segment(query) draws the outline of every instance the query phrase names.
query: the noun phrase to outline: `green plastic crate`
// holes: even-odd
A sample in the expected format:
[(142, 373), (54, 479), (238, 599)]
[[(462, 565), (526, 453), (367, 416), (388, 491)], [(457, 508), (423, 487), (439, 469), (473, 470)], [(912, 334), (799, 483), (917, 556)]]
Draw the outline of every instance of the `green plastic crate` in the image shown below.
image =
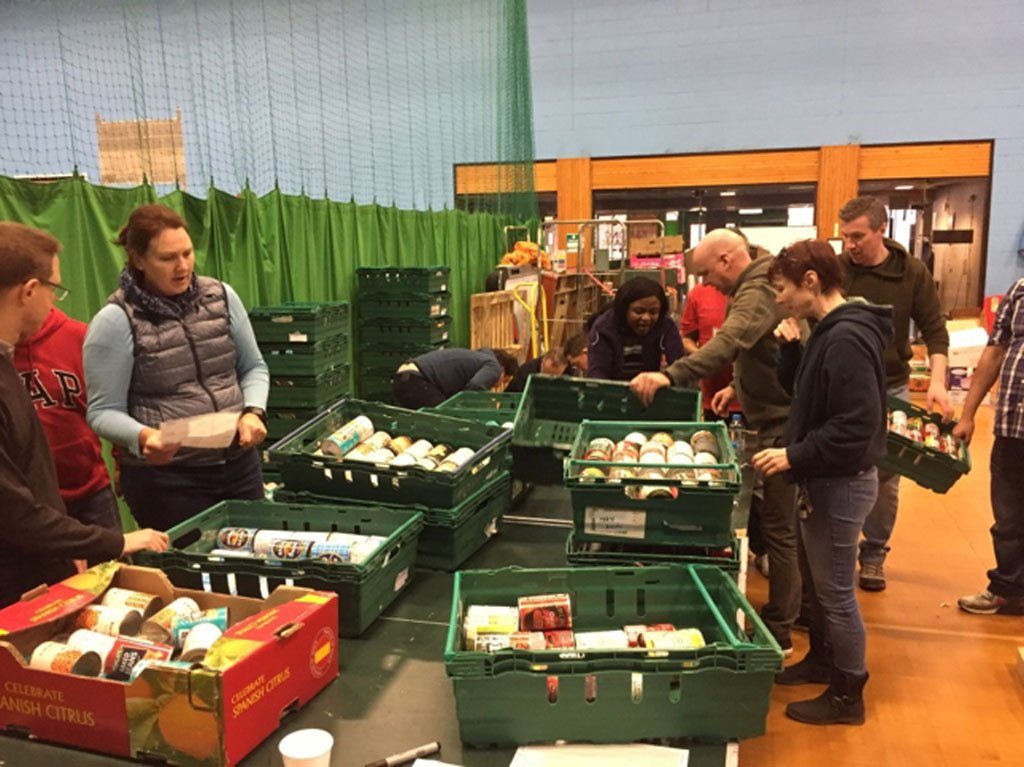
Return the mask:
[(329, 337), (346, 334), (349, 328), (349, 303), (344, 301), (288, 302), (271, 306), (253, 308), (249, 313), (250, 319), (258, 343), (293, 343), (298, 344), (313, 343)]
[(521, 400), (521, 392), (461, 391), (431, 410), (452, 415), (460, 418), (498, 425), (513, 423)]
[(451, 294), (447, 292), (433, 293), (412, 293), (395, 292), (389, 293), (360, 294), (358, 308), (360, 319), (376, 318), (380, 319), (403, 318), (413, 319), (442, 317), (450, 315)]
[(323, 410), (314, 408), (300, 408), (296, 409), (277, 409), (269, 410), (267, 414), (267, 446), (282, 439), (317, 416)]
[(268, 403), (268, 410), (272, 408), (294, 408), (303, 409), (314, 408), (342, 397), (349, 391), (349, 366), (345, 364), (333, 368), (317, 376), (271, 376)]
[(290, 375), (315, 376), (326, 372), (332, 368), (348, 363), (349, 347), (348, 336), (343, 334), (321, 340), (311, 344), (261, 344), (260, 350), (272, 376), (286, 376)]
[[(658, 738), (690, 738), (713, 743), (763, 735), (774, 675), (782, 666), (782, 651), (727, 572), (716, 567), (700, 565), (665, 565), (641, 568), (506, 569), (456, 572), (450, 623), (445, 652), (446, 671), (453, 683), (462, 741), (477, 746), (507, 746), (556, 741), (621, 742)], [(624, 625), (669, 622), (680, 628), (700, 628), (708, 645), (700, 649), (660, 651), (642, 649), (595, 651), (559, 650), (538, 651), (504, 650), (493, 653), (463, 651), (462, 617), (469, 604), (516, 606), (518, 596), (569, 593), (575, 631), (620, 629)]]
[[(506, 470), (466, 500), (452, 508), (437, 508), (409, 505), (390, 507), (374, 506), (374, 508), (390, 508), (420, 512), (424, 518), (424, 528), (420, 534), (417, 552), (417, 566), (448, 571), (452, 571), (489, 541), (496, 531), (496, 521), (510, 509), (512, 500), (510, 475)], [(287, 488), (275, 492), (275, 499), (291, 503), (308, 504), (331, 503), (331, 499), (307, 493), (297, 493)]]
[(451, 330), (452, 318), (446, 316), (435, 318), (403, 319), (399, 318), (385, 319), (365, 319), (360, 322), (360, 341), (362, 345), (373, 344), (438, 344), (449, 340)]
[(372, 267), (361, 267), (356, 270), (359, 292), (374, 293), (395, 291), (405, 293), (413, 292), (426, 293), (436, 293), (446, 291), (448, 287), (450, 267), (438, 265), (426, 267), (400, 267), (394, 266)]
[[(569, 489), (573, 507), (574, 526), (580, 541), (636, 542), (696, 546), (726, 546), (733, 540), (732, 513), (735, 499), (741, 488), (741, 474), (726, 427), (723, 423), (632, 423), (597, 421), (583, 421), (564, 468), (564, 482)], [(649, 435), (657, 431), (670, 432), (674, 437), (687, 440), (697, 430), (708, 431), (715, 435), (720, 456), (719, 463), (696, 468), (717, 470), (722, 476), (713, 482), (702, 481), (693, 486), (683, 485), (676, 479), (596, 479), (578, 476), (585, 467), (615, 468), (624, 467), (638, 471), (652, 466), (636, 462), (585, 461), (581, 458), (592, 439), (604, 436), (617, 442), (633, 431), (641, 431)], [(676, 496), (669, 498), (637, 498), (629, 495), (644, 486), (668, 487)], [(658, 464), (652, 468), (695, 468), (692, 464)]]
[(572, 566), (592, 566), (633, 567), (672, 564), (700, 564), (717, 566), (735, 576), (740, 572), (741, 540), (735, 537), (730, 546), (722, 548), (578, 541), (574, 530), (569, 532), (566, 543), (567, 562)]
[(377, 343), (361, 347), (359, 353), (359, 363), (361, 368), (388, 371), (389, 375), (394, 373), (399, 366), (413, 359), (418, 356), (449, 347), (448, 343), (443, 342), (439, 344), (403, 344), (396, 345)]
[[(956, 458), (890, 431), (887, 435), (886, 453), (878, 463), (880, 469), (906, 477), (926, 488), (939, 493), (946, 493), (959, 478), (971, 470), (971, 459), (966, 445), (961, 444), (960, 458)], [(887, 396), (888, 409), (905, 411), (909, 418), (918, 418), (936, 424), (942, 434), (950, 433), (957, 422), (943, 422), (941, 416), (893, 396)]]
[(650, 421), (697, 421), (702, 416), (700, 390), (673, 388), (660, 389), (650, 406), (645, 408), (630, 390), (628, 383), (601, 381), (591, 379), (535, 374), (528, 379), (514, 423), (513, 438), (514, 472), (519, 479), (536, 484), (557, 485), (562, 483), (563, 469), (562, 462), (573, 443), (580, 423), (585, 420), (641, 422)]
[[(356, 399), (346, 399), (337, 403), (308, 424), (305, 428), (270, 448), (271, 457), (281, 464), (285, 483), (290, 489), (338, 498), (370, 501), (387, 504), (417, 504), (435, 507), (454, 507), (492, 480), (504, 469), (507, 460), (510, 431), (434, 413), (423, 413)], [(403, 434), (457, 447), (470, 447), (477, 451), (472, 459), (454, 473), (428, 471), (419, 467), (397, 468), (314, 455), (322, 439), (359, 415), (369, 416), (376, 429), (395, 435)]]
[[(286, 504), (263, 501), (232, 501), (221, 502), (167, 531), (171, 541), (171, 549), (165, 553), (141, 552), (133, 556), (137, 564), (162, 569), (177, 587), (264, 598), (279, 585), (293, 585), (339, 593), (339, 632), (344, 636), (359, 636), (397, 596), (410, 580), (415, 562), (417, 541), (423, 527), (423, 515), (417, 512), (363, 506)], [(216, 546), (215, 535), (220, 528), (233, 526), (273, 529), (339, 532), (386, 536), (387, 540), (367, 561), (359, 565), (304, 561), (280, 561), (257, 558), (221, 558), (209, 554)]]

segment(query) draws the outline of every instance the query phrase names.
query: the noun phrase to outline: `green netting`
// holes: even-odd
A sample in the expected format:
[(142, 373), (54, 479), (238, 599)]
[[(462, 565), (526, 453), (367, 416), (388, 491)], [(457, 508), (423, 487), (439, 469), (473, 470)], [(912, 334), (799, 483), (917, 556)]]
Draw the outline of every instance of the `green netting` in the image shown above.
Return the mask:
[[(284, 194), (276, 190), (260, 197), (246, 189), (239, 196), (211, 188), (204, 200), (177, 190), (158, 199), (179, 211), (187, 221), (196, 250), (196, 273), (217, 277), (233, 285), (248, 307), (290, 300), (346, 300), (354, 288), (356, 267), (386, 265), (419, 266), (446, 264), (451, 267), (449, 286), (452, 296), (452, 340), (465, 346), (469, 339), (469, 296), (483, 290), (485, 278), (503, 254), (502, 229), (511, 219), (487, 213), (411, 211), (389, 207), (336, 202)], [(47, 230), (62, 240), (61, 282), (72, 290), (60, 308), (86, 323), (115, 289), (125, 254), (111, 242), (134, 206), (157, 199), (154, 188), (146, 186), (124, 189), (93, 186), (79, 177), (44, 185), (0, 176), (0, 220), (13, 220)]]
[[(148, 177), (162, 192), (180, 188), (201, 196), (210, 187), (232, 191), (273, 192), (438, 211), (452, 206), (454, 163), (499, 162), (498, 195), (487, 201), (487, 209), (525, 219), (537, 215), (533, 184), (533, 131), (525, 0), (75, 0), (6, 0), (0, 3), (0, 173), (11, 175), (69, 174), (76, 165), (93, 183), (134, 186)], [(116, 146), (99, 142), (117, 132)], [(311, 202), (281, 204), (292, 211)]]

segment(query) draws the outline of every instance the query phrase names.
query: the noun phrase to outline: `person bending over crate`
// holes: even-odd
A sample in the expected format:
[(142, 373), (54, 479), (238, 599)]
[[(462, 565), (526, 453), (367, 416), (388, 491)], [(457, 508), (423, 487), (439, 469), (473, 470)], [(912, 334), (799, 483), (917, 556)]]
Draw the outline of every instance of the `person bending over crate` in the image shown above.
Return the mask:
[(523, 392), (529, 376), (536, 373), (554, 376), (560, 376), (567, 373), (569, 366), (563, 351), (558, 349), (552, 349), (545, 354), (525, 363), (518, 368), (509, 385), (505, 388), (505, 392)]
[[(120, 276), (120, 287), (91, 321), (84, 348), (89, 423), (99, 435), (126, 449), (119, 451), (122, 491), (135, 519), (142, 524), (166, 530), (224, 499), (259, 500), (265, 496), (257, 446), (266, 438), (265, 415), (270, 379), (243, 303), (232, 288), (219, 280), (195, 275), (193, 245), (183, 219), (172, 209), (154, 204), (134, 209), (116, 241), (126, 250), (127, 262)], [(234, 442), (226, 449), (183, 448), (165, 442), (159, 426), (164, 422), (218, 411), (240, 413)]]
[(150, 529), (125, 534), (100, 525), (84, 524), (67, 514), (47, 440), (26, 388), (13, 363), (14, 347), (39, 331), (55, 303), (70, 291), (60, 283), (59, 242), (47, 233), (16, 223), (0, 222), (0, 609), (17, 601), (25, 592), (41, 584), (53, 584), (73, 575), (89, 559), (104, 561), (144, 549), (164, 551), (168, 545), (167, 535)]
[(500, 349), (482, 348), (474, 351), (460, 348), (449, 348), (434, 351), (418, 356), (399, 366), (393, 381), (393, 398), (398, 406), (410, 409), (435, 407), (457, 393), (463, 391), (503, 390), (511, 381), (517, 370), (517, 362), (511, 355)]
[(669, 314), (668, 299), (660, 283), (646, 277), (635, 277), (624, 282), (616, 292), (614, 302), (608, 307), (591, 317), (587, 324), (590, 339), (587, 377), (606, 380), (628, 381), (638, 374), (661, 369), (663, 362), (670, 365), (684, 355), (679, 328)]

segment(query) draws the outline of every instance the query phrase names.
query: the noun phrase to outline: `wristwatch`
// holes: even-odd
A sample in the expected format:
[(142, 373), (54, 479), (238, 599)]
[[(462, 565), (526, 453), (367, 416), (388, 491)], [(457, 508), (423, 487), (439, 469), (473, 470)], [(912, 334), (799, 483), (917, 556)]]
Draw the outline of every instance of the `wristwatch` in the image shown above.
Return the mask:
[(253, 414), (257, 416), (266, 427), (267, 422), (267, 415), (264, 409), (254, 406), (248, 406), (243, 409), (243, 414)]

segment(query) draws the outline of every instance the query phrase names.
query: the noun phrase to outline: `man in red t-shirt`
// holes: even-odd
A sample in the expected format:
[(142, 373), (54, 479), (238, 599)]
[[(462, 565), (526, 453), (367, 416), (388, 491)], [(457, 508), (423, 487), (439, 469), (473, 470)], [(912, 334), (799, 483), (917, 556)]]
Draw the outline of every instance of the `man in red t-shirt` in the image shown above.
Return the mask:
[[(691, 354), (711, 340), (725, 319), (728, 302), (728, 298), (717, 289), (709, 285), (697, 284), (687, 294), (680, 323), (680, 329), (686, 354)], [(705, 420), (718, 420), (711, 408), (711, 403), (715, 394), (729, 385), (732, 379), (732, 366), (726, 366), (720, 372), (701, 381), (703, 406)], [(734, 399), (730, 407), (730, 413), (741, 411), (738, 400)]]
[(117, 502), (112, 490), (109, 475), (102, 457), (99, 439), (86, 423), (87, 398), (82, 358), (82, 350), (88, 325), (68, 317), (54, 306), (39, 331), (15, 347), (14, 364), (24, 383), (45, 433), (56, 467), (61, 496), (70, 515), (85, 524), (94, 524), (120, 532), (122, 528)]

